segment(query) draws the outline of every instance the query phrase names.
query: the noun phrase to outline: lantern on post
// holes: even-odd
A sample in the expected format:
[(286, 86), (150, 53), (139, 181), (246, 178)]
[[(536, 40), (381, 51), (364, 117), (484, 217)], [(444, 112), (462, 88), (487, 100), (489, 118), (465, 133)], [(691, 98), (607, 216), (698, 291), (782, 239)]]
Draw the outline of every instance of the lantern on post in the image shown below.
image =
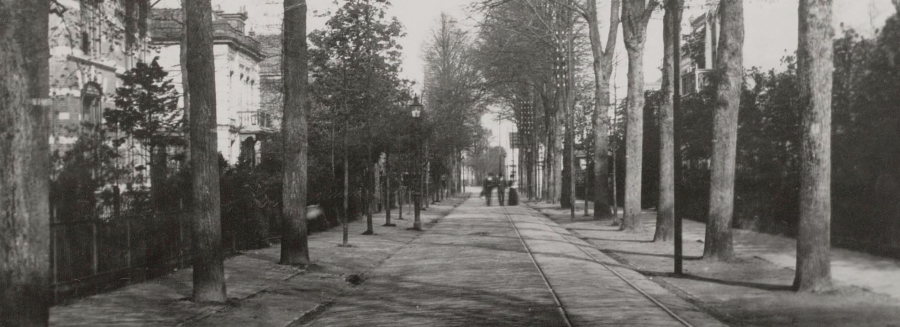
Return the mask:
[(414, 174), (412, 182), (413, 186), (414, 223), (411, 229), (419, 231), (421, 230), (421, 185), (422, 174), (420, 173), (421, 169), (421, 155), (420, 151), (421, 147), (421, 140), (420, 129), (422, 114), (424, 107), (419, 101), (418, 96), (414, 96), (412, 104), (409, 105), (410, 114), (414, 119), (414, 136), (416, 140), (416, 162), (413, 168)]

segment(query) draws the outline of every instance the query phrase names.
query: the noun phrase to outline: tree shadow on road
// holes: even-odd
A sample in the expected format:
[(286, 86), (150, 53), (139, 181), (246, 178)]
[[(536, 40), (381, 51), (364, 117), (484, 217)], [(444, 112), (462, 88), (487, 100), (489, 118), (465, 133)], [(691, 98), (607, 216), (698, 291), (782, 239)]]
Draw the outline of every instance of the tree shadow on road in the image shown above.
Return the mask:
[(689, 274), (683, 274), (679, 275), (671, 272), (661, 272), (638, 270), (642, 274), (649, 277), (660, 277), (678, 279), (684, 279), (703, 282), (725, 285), (743, 287), (758, 289), (768, 291), (793, 291), (792, 285), (771, 284), (740, 281), (729, 280), (712, 278)]
[[(632, 255), (649, 256), (667, 258), (674, 259), (674, 255), (672, 254), (648, 253), (617, 250), (602, 249), (601, 251), (608, 254), (623, 255)], [(702, 256), (683, 256), (683, 260), (693, 261), (698, 260), (702, 260)], [(617, 242), (624, 242), (627, 240), (614, 240)]]
[(651, 240), (645, 240), (623, 239), (609, 239), (605, 238), (585, 237), (581, 237), (581, 239), (588, 241), (598, 241), (619, 242), (641, 243), (653, 243), (653, 241)]

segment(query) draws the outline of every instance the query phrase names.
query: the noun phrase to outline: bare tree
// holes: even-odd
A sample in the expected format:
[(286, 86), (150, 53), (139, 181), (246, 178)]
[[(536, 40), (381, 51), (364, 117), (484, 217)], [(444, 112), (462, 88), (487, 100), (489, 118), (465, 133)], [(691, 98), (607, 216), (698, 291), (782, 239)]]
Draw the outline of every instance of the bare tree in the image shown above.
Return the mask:
[(732, 223), (734, 204), (734, 187), (737, 140), (738, 116), (742, 86), (744, 29), (742, 0), (722, 0), (719, 6), (719, 12), (721, 24), (719, 43), (715, 60), (717, 86), (714, 119), (710, 180), (710, 200), (704, 248), (704, 258), (708, 260), (729, 260), (733, 256), (732, 233)]
[(284, 2), (283, 43), (284, 104), (282, 129), (283, 137), (284, 172), (282, 241), (281, 248), (281, 263), (287, 265), (310, 264), (307, 234), (306, 207), (307, 198), (307, 137), (308, 69), (306, 31), (307, 7), (306, 0), (286, 0)]
[(193, 281), (193, 301), (198, 302), (225, 302), (226, 298), (225, 278), (221, 242), (221, 225), (216, 120), (215, 71), (213, 48), (212, 8), (209, 0), (184, 1), (185, 19), (190, 22), (187, 26), (187, 64), (186, 68), (190, 85), (190, 109), (191, 163), (193, 198), (192, 243), (194, 248)]
[(660, 139), (659, 196), (656, 227), (654, 241), (668, 241), (672, 239), (674, 230), (675, 199), (674, 182), (674, 112), (673, 107), (675, 94), (674, 89), (674, 70), (681, 68), (674, 61), (675, 42), (680, 36), (675, 33), (674, 24), (680, 24), (684, 0), (666, 0), (665, 8), (663, 36), (664, 50), (662, 86), (663, 99), (659, 116)]
[(628, 70), (627, 113), (626, 124), (626, 170), (625, 193), (625, 211), (621, 229), (632, 231), (640, 227), (639, 216), (641, 212), (641, 190), (644, 94), (643, 86), (644, 82), (643, 69), (643, 52), (646, 39), (646, 28), (653, 12), (658, 5), (658, 0), (628, 0), (623, 3), (622, 10), (622, 22), (624, 42), (629, 61)]
[(819, 292), (831, 288), (830, 260), (831, 176), (831, 122), (833, 55), (832, 41), (834, 33), (832, 25), (832, 0), (800, 0), (799, 11), (798, 73), (803, 132), (801, 145), (802, 151), (799, 230), (797, 245), (797, 264), (794, 285), (799, 291)]
[(0, 5), (0, 97), (0, 227), (0, 309), (0, 326), (47, 326), (49, 317), (49, 251), (50, 247), (49, 172), (49, 64), (48, 19), (50, 12), (49, 1), (31, 1), (1, 0)]

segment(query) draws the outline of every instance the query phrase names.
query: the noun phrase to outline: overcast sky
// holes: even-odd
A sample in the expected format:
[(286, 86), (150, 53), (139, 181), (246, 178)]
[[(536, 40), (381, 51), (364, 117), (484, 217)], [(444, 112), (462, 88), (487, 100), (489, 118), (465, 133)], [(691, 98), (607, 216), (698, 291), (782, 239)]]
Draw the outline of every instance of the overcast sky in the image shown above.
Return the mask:
[[(798, 0), (745, 0), (745, 29), (744, 62), (746, 67), (779, 68), (781, 58), (794, 52), (797, 45), (797, 16)], [(446, 12), (468, 26), (474, 26), (474, 19), (470, 18), (466, 8), (473, 0), (391, 0), (393, 6), (390, 12), (404, 24), (407, 34), (400, 42), (404, 48), (403, 77), (417, 81), (420, 88), (423, 76), (422, 45), (427, 40), (441, 12)], [(883, 26), (885, 20), (895, 12), (890, 0), (834, 0), (834, 17), (836, 34), (840, 35), (840, 25), (853, 28), (865, 35), (872, 35), (874, 30)], [(245, 8), (249, 15), (249, 26), (259, 33), (276, 33), (280, 25), (282, 6), (281, 0), (213, 0), (213, 6), (229, 12), (234, 12)], [(648, 35), (645, 50), (645, 80), (649, 83), (659, 80), (662, 57), (662, 11), (655, 14), (648, 28)], [(714, 0), (686, 0), (685, 25), (693, 18), (702, 14)], [(325, 13), (338, 7), (333, 0), (308, 0), (310, 16)], [(618, 87), (618, 97), (625, 97), (624, 87), (626, 80), (626, 61), (621, 60), (615, 83)], [(311, 31), (322, 27), (327, 17), (311, 17), (307, 28)], [(501, 132), (494, 118), (486, 116), (482, 119), (484, 126), (493, 129), (493, 136)], [(602, 20), (606, 20), (610, 0), (598, 0)], [(162, 0), (160, 6), (168, 7), (179, 6), (181, 0)], [(503, 143), (507, 144), (508, 132), (515, 128), (509, 124), (503, 124)], [(617, 48), (621, 58), (625, 57), (620, 34)], [(499, 138), (495, 137), (491, 142), (496, 145)]]

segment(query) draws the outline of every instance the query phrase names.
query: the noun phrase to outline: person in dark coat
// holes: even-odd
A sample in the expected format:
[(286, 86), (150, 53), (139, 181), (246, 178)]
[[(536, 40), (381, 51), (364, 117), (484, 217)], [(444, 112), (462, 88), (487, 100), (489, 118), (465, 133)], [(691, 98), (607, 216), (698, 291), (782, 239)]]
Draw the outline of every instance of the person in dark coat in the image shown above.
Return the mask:
[(505, 200), (505, 192), (507, 185), (507, 181), (502, 177), (498, 177), (496, 185), (497, 185), (498, 197), (498, 201), (501, 206), (505, 206), (504, 198)]
[(517, 186), (515, 182), (515, 175), (511, 173), (509, 182), (508, 201), (508, 205), (513, 206), (514, 206), (518, 205), (518, 201)]
[(483, 189), (481, 195), (486, 198), (486, 204), (487, 206), (491, 206), (491, 196), (492, 190), (495, 185), (495, 182), (493, 174), (489, 174), (485, 179), (483, 182)]

